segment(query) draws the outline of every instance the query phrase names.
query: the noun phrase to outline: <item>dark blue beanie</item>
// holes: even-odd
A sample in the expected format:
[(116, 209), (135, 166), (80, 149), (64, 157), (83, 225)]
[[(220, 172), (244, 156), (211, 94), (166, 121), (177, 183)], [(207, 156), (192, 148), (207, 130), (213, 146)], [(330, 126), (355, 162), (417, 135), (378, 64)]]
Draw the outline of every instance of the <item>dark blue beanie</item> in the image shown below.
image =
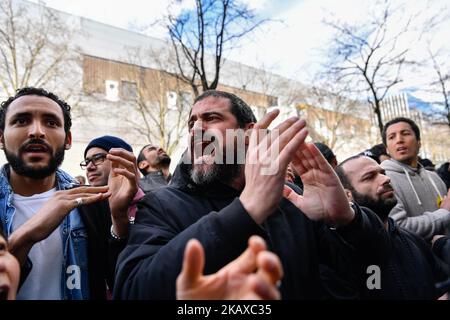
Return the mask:
[(87, 151), (91, 148), (96, 147), (100, 148), (108, 152), (112, 148), (122, 148), (128, 151), (133, 152), (133, 150), (131, 146), (123, 140), (117, 137), (111, 136), (106, 135), (95, 139), (90, 142), (86, 148), (84, 154), (85, 159), (86, 157)]
[(319, 150), (328, 162), (330, 163), (330, 162), (335, 156), (335, 155), (331, 149), (325, 144), (320, 142), (316, 142), (315, 145)]

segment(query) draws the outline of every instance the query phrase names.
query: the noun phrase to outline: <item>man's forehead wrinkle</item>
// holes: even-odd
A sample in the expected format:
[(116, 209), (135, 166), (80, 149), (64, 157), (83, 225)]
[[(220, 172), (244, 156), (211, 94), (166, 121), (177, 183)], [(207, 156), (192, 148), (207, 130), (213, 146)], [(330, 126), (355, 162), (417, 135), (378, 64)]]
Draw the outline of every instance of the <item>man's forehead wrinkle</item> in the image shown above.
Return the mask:
[(360, 178), (362, 177), (370, 171), (379, 171), (375, 168), (371, 168), (372, 164), (363, 160), (358, 158), (348, 162), (344, 164), (344, 170), (350, 179), (353, 177)]
[[(229, 99), (221, 98), (215, 98), (211, 99), (206, 98), (196, 103), (191, 110), (191, 116), (194, 112), (194, 111), (200, 109), (205, 111), (200, 112), (202, 113), (209, 111), (221, 110), (225, 109), (230, 112), (230, 104), (228, 100)], [(199, 113), (198, 111), (195, 113)], [(211, 98), (213, 97), (208, 97)]]
[(8, 113), (10, 117), (20, 115), (28, 116), (35, 115), (39, 115), (56, 117), (60, 117), (61, 115), (51, 110), (45, 109), (47, 110), (42, 110), (32, 107), (24, 107), (17, 110), (17, 108), (12, 108)]
[(38, 110), (38, 108), (43, 108), (52, 113), (55, 111), (59, 116), (63, 114), (62, 108), (56, 102), (51, 99), (44, 97), (32, 95), (27, 95), (25, 96), (21, 96), (11, 103), (8, 109), (12, 111), (18, 108), (26, 110)]

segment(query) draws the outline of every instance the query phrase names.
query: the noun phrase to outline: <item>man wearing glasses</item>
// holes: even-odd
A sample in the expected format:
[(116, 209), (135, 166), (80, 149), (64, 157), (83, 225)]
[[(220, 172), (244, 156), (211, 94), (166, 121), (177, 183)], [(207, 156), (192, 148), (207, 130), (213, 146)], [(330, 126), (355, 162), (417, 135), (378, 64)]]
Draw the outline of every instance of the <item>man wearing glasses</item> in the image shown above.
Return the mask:
[[(124, 149), (128, 158), (127, 162), (132, 164), (135, 167), (129, 169), (136, 172), (135, 176), (138, 180), (139, 175), (137, 171), (136, 161), (129, 161), (134, 159), (133, 150), (129, 144), (123, 140), (117, 137), (107, 135), (105, 136), (99, 137), (91, 141), (85, 149), (84, 157), (85, 159), (80, 163), (80, 167), (87, 172), (86, 176), (90, 185), (97, 187), (108, 185), (109, 176), (116, 174), (110, 170), (115, 167), (114, 163), (106, 158), (111, 149)], [(135, 221), (134, 220), (136, 209), (136, 203), (144, 196), (144, 192), (139, 187), (138, 190), (130, 205), (128, 216), (131, 222)], [(125, 170), (123, 169), (115, 169), (118, 170)], [(136, 185), (138, 182), (136, 179)]]
[[(107, 162), (106, 166), (104, 163), (106, 158), (107, 152), (101, 152), (90, 157), (88, 157), (80, 163), (80, 167), (84, 170), (87, 170), (88, 184), (94, 186), (105, 185), (109, 174), (109, 166), (110, 166)], [(102, 173), (107, 173), (105, 172), (108, 171), (106, 176)], [(103, 169), (108, 169), (108, 170), (101, 170)], [(97, 149), (99, 148), (94, 148)]]
[(112, 148), (120, 148), (125, 150), (132, 154), (133, 150), (131, 146), (123, 140), (117, 137), (105, 135), (105, 136), (99, 137), (91, 141), (86, 148), (84, 154), (84, 161), (80, 162), (80, 166), (83, 170), (87, 170), (87, 175), (88, 183), (93, 186), (103, 186), (107, 185), (111, 169), (111, 161), (105, 158)]

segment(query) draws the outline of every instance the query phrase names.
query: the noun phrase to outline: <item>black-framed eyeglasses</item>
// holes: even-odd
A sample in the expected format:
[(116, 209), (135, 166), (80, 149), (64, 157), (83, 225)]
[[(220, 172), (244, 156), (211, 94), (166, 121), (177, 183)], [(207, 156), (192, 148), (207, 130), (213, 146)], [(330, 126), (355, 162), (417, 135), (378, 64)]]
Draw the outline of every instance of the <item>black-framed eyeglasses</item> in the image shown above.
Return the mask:
[(103, 163), (106, 158), (107, 154), (105, 153), (94, 154), (91, 158), (86, 158), (85, 160), (80, 163), (80, 166), (83, 170), (92, 162), (94, 166), (96, 166), (102, 163)]

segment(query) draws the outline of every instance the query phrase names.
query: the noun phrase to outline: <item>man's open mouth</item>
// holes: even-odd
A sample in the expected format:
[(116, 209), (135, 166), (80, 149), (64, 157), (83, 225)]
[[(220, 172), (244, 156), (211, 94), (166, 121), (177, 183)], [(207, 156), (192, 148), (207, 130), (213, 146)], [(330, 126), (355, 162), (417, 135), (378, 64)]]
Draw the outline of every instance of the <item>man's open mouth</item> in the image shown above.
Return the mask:
[(205, 141), (201, 142), (198, 142), (194, 144), (194, 148), (193, 153), (194, 163), (198, 164), (203, 163), (210, 163), (213, 158), (214, 160), (215, 154), (215, 146), (213, 142), (209, 141), (205, 142)]
[(40, 144), (30, 144), (26, 146), (23, 151), (26, 153), (37, 154), (48, 153), (49, 151), (49, 150), (46, 145)]

